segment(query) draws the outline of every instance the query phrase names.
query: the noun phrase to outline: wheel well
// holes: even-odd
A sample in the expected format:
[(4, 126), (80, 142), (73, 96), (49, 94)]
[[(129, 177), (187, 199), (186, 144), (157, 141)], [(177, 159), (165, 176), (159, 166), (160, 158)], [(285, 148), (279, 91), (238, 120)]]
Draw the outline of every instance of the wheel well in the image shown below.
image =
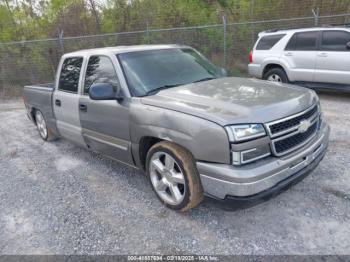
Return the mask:
[(283, 70), (285, 72), (284, 68), (280, 65), (278, 64), (270, 64), (266, 65), (263, 71), (263, 75), (262, 73), (263, 77), (264, 77), (266, 73), (270, 70), (274, 68), (279, 68)]
[(32, 108), (30, 113), (33, 120), (36, 125), (36, 119), (35, 115), (36, 109), (34, 108)]
[(149, 136), (145, 137), (142, 137), (139, 144), (139, 154), (141, 165), (144, 170), (146, 169), (146, 160), (147, 154), (150, 148), (155, 144), (161, 141), (163, 141), (162, 139), (154, 137), (150, 137)]

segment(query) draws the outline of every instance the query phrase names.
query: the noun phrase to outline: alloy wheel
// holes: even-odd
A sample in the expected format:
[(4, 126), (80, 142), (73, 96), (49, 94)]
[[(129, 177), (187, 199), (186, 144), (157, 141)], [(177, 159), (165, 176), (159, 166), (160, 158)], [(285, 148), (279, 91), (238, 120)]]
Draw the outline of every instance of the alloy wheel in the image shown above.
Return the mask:
[(276, 74), (271, 74), (267, 79), (268, 81), (277, 82), (282, 82), (282, 80), (280, 76)]
[(38, 130), (42, 138), (45, 139), (47, 138), (47, 132), (46, 123), (42, 114), (40, 111), (37, 111), (36, 114), (36, 122)]
[(183, 201), (185, 194), (186, 187), (185, 186), (185, 180), (183, 172), (180, 167), (176, 160), (169, 154), (164, 152), (156, 152), (152, 157), (150, 161), (149, 170), (151, 182), (156, 192), (161, 199), (165, 202), (171, 205), (178, 205)]

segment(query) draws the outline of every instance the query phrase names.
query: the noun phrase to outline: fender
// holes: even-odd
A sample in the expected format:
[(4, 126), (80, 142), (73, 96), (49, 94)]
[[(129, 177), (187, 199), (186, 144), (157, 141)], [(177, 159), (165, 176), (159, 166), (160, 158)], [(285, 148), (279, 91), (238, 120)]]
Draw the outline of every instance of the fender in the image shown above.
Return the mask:
[(263, 61), (262, 66), (263, 70), (262, 77), (265, 72), (266, 66), (273, 64), (277, 65), (283, 68), (285, 72), (287, 75), (288, 79), (292, 81), (292, 75), (291, 75), (289, 70), (286, 69), (290, 67), (289, 66), (281, 57), (275, 57), (272, 59), (270, 58)]
[(133, 154), (136, 164), (139, 156), (136, 156), (134, 151), (137, 150), (140, 140), (144, 137), (152, 137), (177, 143), (191, 152), (195, 159), (203, 161), (230, 164), (230, 148), (227, 134), (224, 128), (217, 124), (201, 118), (175, 111), (136, 103), (130, 107), (130, 119), (131, 141), (133, 145)]

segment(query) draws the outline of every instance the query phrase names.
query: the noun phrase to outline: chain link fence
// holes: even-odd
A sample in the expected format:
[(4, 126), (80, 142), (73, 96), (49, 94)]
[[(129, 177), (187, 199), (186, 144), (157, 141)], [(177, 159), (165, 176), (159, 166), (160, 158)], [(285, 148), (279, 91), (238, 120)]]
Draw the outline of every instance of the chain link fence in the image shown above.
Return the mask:
[(139, 31), (72, 37), (64, 37), (61, 32), (57, 38), (5, 43), (0, 43), (0, 98), (7, 98), (20, 96), (23, 85), (53, 82), (57, 65), (62, 54), (76, 50), (108, 46), (150, 44), (183, 44), (191, 46), (200, 51), (216, 64), (226, 68), (231, 76), (247, 76), (248, 55), (257, 38), (259, 32), (270, 29), (279, 28), (283, 29), (310, 27), (320, 25), (329, 25), (350, 23), (350, 13), (323, 16), (319, 16), (315, 11), (312, 16), (269, 20), (231, 23), (222, 16), (222, 23), (212, 25), (163, 29), (150, 29)]

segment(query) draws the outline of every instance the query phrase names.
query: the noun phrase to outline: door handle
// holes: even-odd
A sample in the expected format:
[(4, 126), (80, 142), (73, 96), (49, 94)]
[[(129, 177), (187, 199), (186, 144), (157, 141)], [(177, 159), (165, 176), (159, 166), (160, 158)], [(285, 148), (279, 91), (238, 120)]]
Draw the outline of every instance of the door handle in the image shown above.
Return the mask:
[(85, 112), (87, 112), (87, 106), (83, 104), (80, 104), (79, 107), (80, 111)]
[(287, 52), (286, 51), (285, 56), (293, 56), (293, 53), (291, 52)]
[(55, 101), (55, 105), (60, 107), (61, 105), (61, 100), (56, 99)]
[(322, 53), (318, 53), (318, 56), (321, 57), (326, 57), (329, 55), (327, 53), (323, 52)]

